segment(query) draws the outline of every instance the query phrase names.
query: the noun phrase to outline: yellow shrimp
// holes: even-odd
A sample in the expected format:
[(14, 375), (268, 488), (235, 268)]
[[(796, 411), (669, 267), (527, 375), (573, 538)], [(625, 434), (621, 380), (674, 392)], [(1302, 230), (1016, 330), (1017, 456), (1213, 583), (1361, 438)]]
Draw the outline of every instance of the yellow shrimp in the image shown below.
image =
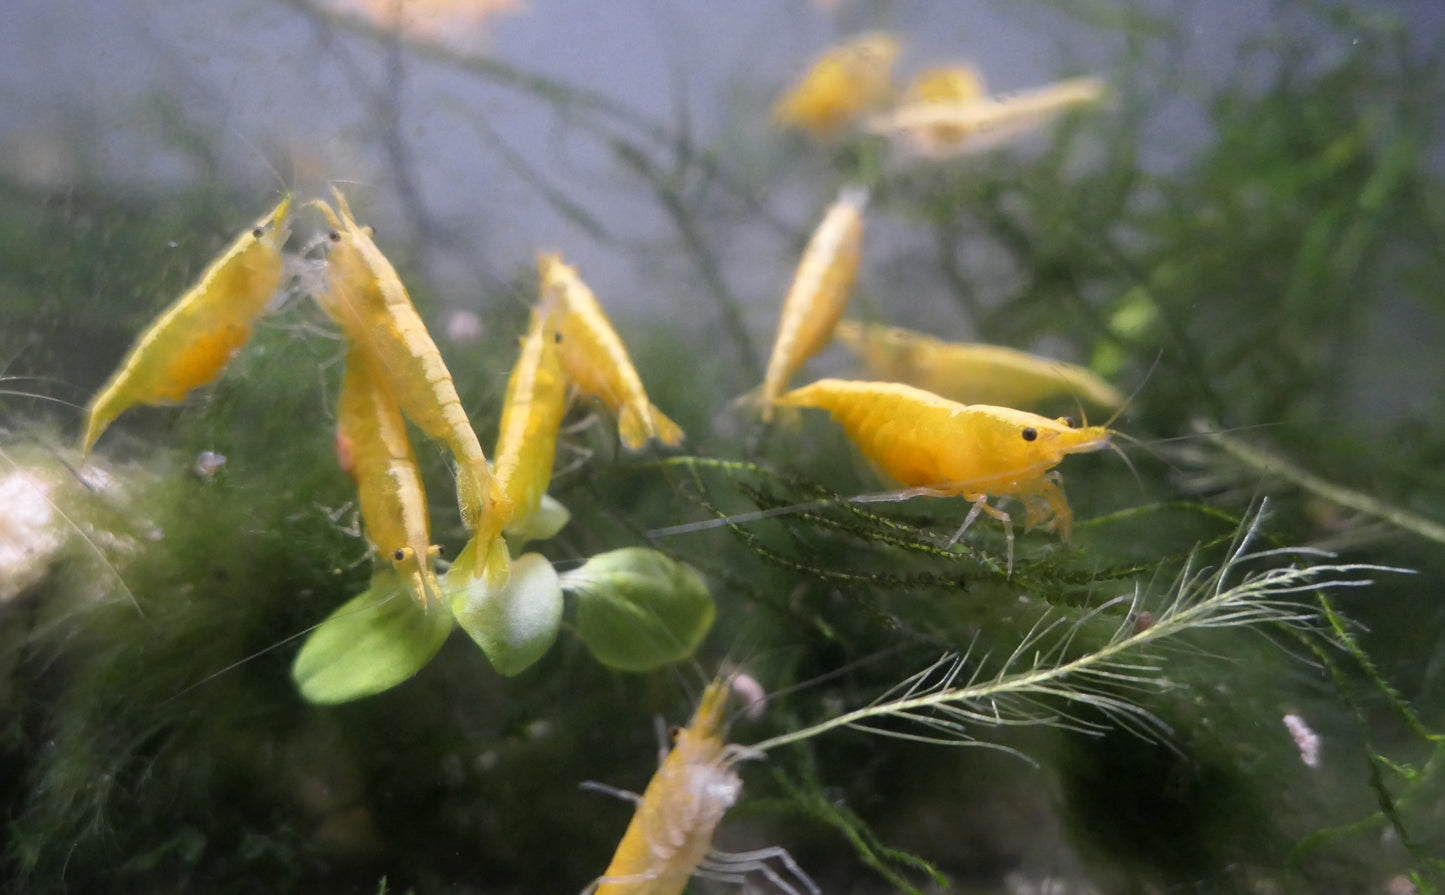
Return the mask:
[(822, 136), (829, 136), (857, 120), (862, 114), (886, 100), (892, 92), (892, 69), (901, 47), (898, 39), (886, 33), (870, 32), (858, 36), (828, 51), (817, 59), (798, 82), (777, 101), (772, 113), (775, 121), (805, 129)]
[(862, 211), (867, 199), (867, 192), (858, 186), (845, 189), (828, 210), (806, 247), (783, 305), (776, 338), (761, 390), (761, 416), (765, 422), (771, 420), (774, 401), (785, 391), (792, 376), (803, 363), (827, 344), (846, 306), (859, 261), (862, 232)]
[(1068, 454), (1094, 451), (1109, 446), (1111, 432), (1103, 426), (1075, 428), (1065, 419), (1053, 420), (1029, 412), (1002, 407), (960, 404), (907, 384), (824, 379), (779, 397), (780, 405), (820, 408), (829, 412), (867, 459), (908, 488), (939, 496), (961, 496), (974, 502), (959, 534), (983, 511), (1004, 523), (1007, 533), (1010, 568), (1012, 563), (1013, 526), (1007, 513), (986, 503), (990, 497), (1012, 497), (1024, 503), (1029, 528), (1038, 525), (1054, 529), (1065, 540), (1071, 534), (1072, 514), (1054, 468)]
[(777, 860), (812, 895), (820, 895), (817, 887), (781, 847), (738, 854), (719, 853), (710, 848), (714, 832), (726, 811), (737, 801), (742, 783), (734, 767), (741, 761), (761, 758), (764, 754), (745, 746), (723, 742), (728, 683), (719, 679), (708, 686), (688, 726), (679, 730), (671, 747), (637, 804), (636, 811), (604, 874), (585, 889), (583, 895), (680, 895), (692, 875), (701, 871), (711, 878), (742, 884), (747, 872), (761, 873), (785, 893), (802, 894), (766, 862)]
[(865, 124), (866, 130), (894, 138), (919, 154), (940, 157), (991, 148), (1033, 129), (1069, 108), (1098, 100), (1104, 93), (1102, 82), (1098, 78), (1084, 77), (1063, 81), (1009, 97), (956, 100), (920, 100), (907, 102), (887, 112), (872, 117)]
[(628, 449), (638, 450), (652, 437), (669, 446), (679, 445), (684, 437), (681, 428), (650, 403), (642, 383), (623, 344), (594, 296), (573, 268), (564, 263), (558, 255), (542, 253), (537, 256), (543, 307), (554, 306), (563, 308), (558, 325), (562, 363), (570, 380), (583, 393), (597, 397), (618, 416), (619, 436)]
[(338, 405), (336, 443), (342, 467), (351, 476), (358, 490), (361, 515), (368, 537), (380, 555), (390, 561), (419, 602), (431, 609), (433, 599), (441, 601), (441, 590), (430, 561), (441, 549), (431, 545), (427, 500), (414, 453), (401, 412), (388, 392), (379, 385), (367, 354), (354, 346), (349, 353)]
[(537, 308), (532, 311), (528, 331), (521, 341), (521, 353), (511, 373), (503, 405), (495, 457), (494, 475), (513, 506), (512, 525), (522, 525), (537, 509), (549, 485), (554, 463), (558, 430), (567, 406), (567, 381), (558, 344), (561, 334), (557, 327), (560, 309)]
[(844, 321), (837, 326), (837, 339), (858, 356), (869, 378), (910, 384), (964, 404), (989, 404), (1030, 408), (1054, 397), (1073, 396), (1113, 411), (1124, 405), (1124, 395), (1087, 368), (1044, 358), (1006, 347), (978, 344), (947, 342), (906, 329)]
[[(905, 95), (903, 105), (907, 107), (916, 104), (964, 104), (986, 99), (986, 89), (981, 74), (969, 65), (951, 65), (927, 69), (916, 74)], [(967, 128), (954, 125), (940, 124), (932, 127), (920, 128), (915, 141), (926, 146), (946, 147), (960, 144), (971, 133)]]
[(366, 354), (377, 379), (405, 415), (430, 438), (445, 443), (456, 461), (457, 490), (463, 521), (473, 531), (489, 516), (497, 530), (510, 518), (510, 505), (492, 478), (484, 452), (462, 406), (447, 367), (395, 271), (371, 239), (367, 228), (357, 225), (340, 190), (333, 190), (340, 215), (320, 199), (313, 201), (332, 227), (333, 244), (328, 255), (329, 284), (317, 301), (340, 328), (352, 345)]
[(114, 418), (136, 403), (155, 404), (179, 401), (192, 390), (212, 381), (250, 338), (253, 323), (281, 285), (283, 260), (281, 250), (289, 235), (286, 224), (292, 196), (288, 193), (274, 209), (259, 219), (206, 268), (199, 281), (162, 313), (132, 346), (122, 363), (89, 405), (81, 452), (86, 455)]

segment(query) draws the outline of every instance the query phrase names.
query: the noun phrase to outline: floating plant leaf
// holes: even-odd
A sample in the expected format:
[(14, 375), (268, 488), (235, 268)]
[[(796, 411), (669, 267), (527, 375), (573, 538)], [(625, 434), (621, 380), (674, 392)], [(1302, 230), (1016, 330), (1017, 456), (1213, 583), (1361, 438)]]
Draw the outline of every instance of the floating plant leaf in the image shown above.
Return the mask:
[(337, 704), (382, 692), (412, 677), (437, 653), (452, 628), (453, 619), (443, 606), (424, 607), (410, 596), (394, 569), (387, 567), (375, 572), (369, 589), (339, 607), (312, 632), (292, 665), (292, 677), (305, 700), (319, 704)]
[(585, 565), (563, 576), (563, 586), (578, 596), (578, 632), (596, 659), (605, 665), (627, 671), (644, 671), (685, 658), (693, 653), (715, 619), (714, 601), (705, 583), (695, 570), (657, 551), (645, 548), (625, 548), (594, 556)]
[(560, 501), (544, 493), (537, 508), (522, 518), (509, 523), (504, 530), (504, 534), (518, 547), (530, 540), (544, 540), (552, 538), (570, 521), (571, 513)]
[(458, 623), (482, 648), (496, 670), (505, 675), (516, 675), (538, 660), (555, 641), (560, 625), (563, 602), (561, 583), (550, 562), (538, 553), (527, 553), (512, 561), (509, 576), (500, 587), (491, 585), (486, 576), (468, 577), (452, 591), (450, 598), (452, 611)]

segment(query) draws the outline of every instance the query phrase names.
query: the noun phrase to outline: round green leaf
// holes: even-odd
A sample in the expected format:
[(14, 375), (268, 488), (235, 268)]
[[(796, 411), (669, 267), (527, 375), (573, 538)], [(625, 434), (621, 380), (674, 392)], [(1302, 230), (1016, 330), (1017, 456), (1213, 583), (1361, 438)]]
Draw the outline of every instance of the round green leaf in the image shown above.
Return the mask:
[(556, 572), (546, 558), (536, 553), (527, 553), (511, 561), (510, 572), (502, 586), (492, 586), (487, 575), (465, 576), (451, 590), (451, 607), (458, 624), (479, 644), (496, 670), (503, 675), (516, 675), (538, 660), (555, 641), (560, 627), (563, 604), (562, 589)]
[(375, 573), (369, 589), (339, 607), (310, 634), (292, 665), (292, 677), (304, 699), (315, 704), (337, 704), (382, 692), (414, 676), (439, 650), (453, 626), (453, 619), (444, 606), (425, 607), (413, 599), (394, 569), (385, 566)]
[(606, 666), (628, 671), (645, 671), (691, 656), (712, 624), (715, 614), (714, 601), (704, 581), (694, 569), (648, 548), (625, 548), (594, 556), (584, 566), (563, 576), (563, 586), (578, 597), (577, 631), (595, 658)]

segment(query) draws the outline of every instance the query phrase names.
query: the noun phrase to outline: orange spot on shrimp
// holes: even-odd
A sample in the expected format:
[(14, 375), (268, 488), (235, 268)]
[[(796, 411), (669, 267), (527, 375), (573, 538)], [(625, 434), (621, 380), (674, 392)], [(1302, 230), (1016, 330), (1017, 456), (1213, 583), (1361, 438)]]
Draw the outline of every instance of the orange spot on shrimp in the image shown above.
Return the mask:
[(166, 309), (135, 342), (118, 368), (88, 405), (86, 430), (82, 439), (82, 454), (88, 454), (108, 425), (125, 410), (137, 403), (152, 405), (180, 401), (192, 390), (213, 381), (250, 338), (254, 322), (278, 290), (282, 275), (282, 246), (288, 237), (287, 220), (292, 198), (288, 193), (277, 206), (236, 238), (222, 254), (212, 261), (196, 284)]

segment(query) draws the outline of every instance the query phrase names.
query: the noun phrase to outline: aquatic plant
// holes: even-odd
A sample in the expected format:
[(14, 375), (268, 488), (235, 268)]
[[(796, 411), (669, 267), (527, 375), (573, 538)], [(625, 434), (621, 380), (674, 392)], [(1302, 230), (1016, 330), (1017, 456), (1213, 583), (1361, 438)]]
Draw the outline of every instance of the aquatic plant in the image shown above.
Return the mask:
[[(298, 238), (292, 302), (268, 316), (216, 384), (181, 407), (129, 411), (83, 466), (73, 449), (80, 413), (27, 395), (81, 404), (136, 334), (268, 200), (242, 188), (123, 200), (97, 182), (60, 193), (0, 183), (0, 358), (7, 364), (0, 402), (0, 658), (7, 890), (376, 890), (576, 891), (600, 873), (630, 809), (576, 789), (586, 779), (639, 790), (656, 768), (649, 716), (687, 717), (687, 686), (711, 679), (726, 655), (771, 692), (762, 718), (733, 717), (727, 739), (767, 751), (717, 832), (725, 849), (783, 845), (824, 892), (1088, 885), (1102, 891), (1293, 891), (1435, 885), (1442, 872), (1440, 653), (1445, 620), (1434, 593), (1445, 434), (1434, 391), (1372, 416), (1383, 323), (1404, 302), (1438, 327), (1438, 121), (1422, 114), (1443, 89), (1437, 61), (1388, 18), (1305, 1), (1282, 5), (1290, 40), (1262, 40), (1235, 80), (1196, 96), (1214, 130), (1169, 167), (1143, 163), (1151, 117), (1191, 82), (1171, 23), (1095, 4), (1051, 4), (1079, 30), (1123, 36), (1109, 103), (1065, 115), (1025, 149), (945, 162), (905, 157), (865, 131), (841, 131), (827, 144), (760, 126), (783, 79), (738, 108), (739, 126), (710, 141), (642, 114), (598, 85), (576, 85), (296, 3), (280, 5), (330, 40), (440, 70), (542, 112), (565, 142), (604, 157), (614, 187), (667, 223), (665, 241), (638, 241), (626, 217), (545, 177), (498, 120), (469, 110), (482, 142), (590, 245), (644, 264), (670, 312), (615, 314), (653, 399), (690, 433), (685, 454), (624, 453), (609, 414), (578, 401), (563, 424), (552, 491), (572, 518), (533, 548), (570, 596), (518, 676), (499, 675), (447, 615), (423, 613), (373, 562), (331, 441), (340, 342), (305, 294), (317, 254)], [(811, 227), (843, 182), (873, 189), (854, 306), (867, 319), (1062, 356), (1132, 394), (1117, 427), (1150, 452), (1072, 458), (1063, 470), (1077, 518), (1073, 540), (1020, 532), (1012, 565), (1002, 527), (983, 518), (952, 544), (965, 502), (887, 492), (842, 434), (821, 418), (759, 428), (726, 408), (763, 378), (760, 347)], [(533, 260), (517, 256), (477, 276), (482, 335), (437, 340), (479, 437), (491, 444)], [(417, 458), (438, 542), (453, 550), (470, 538), (450, 499), (452, 468), (425, 449)], [(425, 232), (418, 257), (446, 242), (411, 188), (398, 115), (386, 126), (398, 195)], [(385, 231), (423, 321), (441, 335), (443, 288)], [(316, 686), (329, 697), (367, 697), (331, 707), (305, 701)], [(838, 368), (822, 353), (794, 381)], [(1047, 413), (1077, 413), (1067, 396)]]

